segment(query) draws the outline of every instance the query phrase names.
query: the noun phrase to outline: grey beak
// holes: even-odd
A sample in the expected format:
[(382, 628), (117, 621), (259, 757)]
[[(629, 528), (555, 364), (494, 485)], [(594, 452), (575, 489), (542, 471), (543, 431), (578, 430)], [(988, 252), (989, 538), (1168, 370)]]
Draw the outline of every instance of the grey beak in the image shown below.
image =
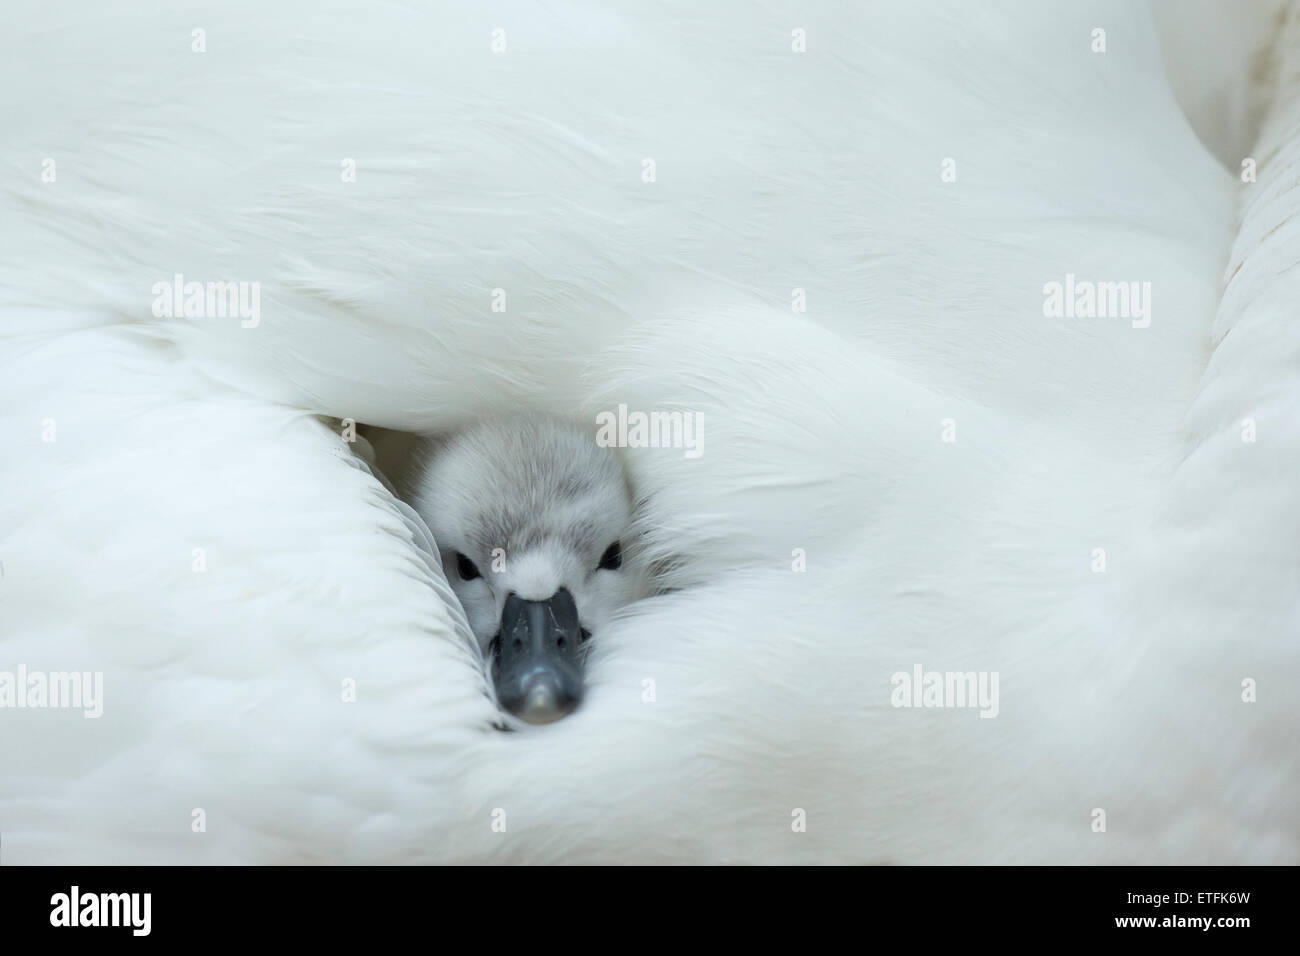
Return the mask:
[(550, 723), (570, 713), (580, 702), (583, 690), (581, 648), (583, 636), (574, 599), (567, 589), (562, 588), (549, 599), (542, 601), (525, 600), (513, 593), (508, 596), (502, 612), (501, 629), (494, 651), (493, 676), (498, 702), (509, 712), (533, 724)]

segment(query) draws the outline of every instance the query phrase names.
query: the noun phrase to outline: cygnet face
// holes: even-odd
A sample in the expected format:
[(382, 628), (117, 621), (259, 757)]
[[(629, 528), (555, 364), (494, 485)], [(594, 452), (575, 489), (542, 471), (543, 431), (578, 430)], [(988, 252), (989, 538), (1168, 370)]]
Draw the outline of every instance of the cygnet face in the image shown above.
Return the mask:
[(475, 425), (443, 441), (430, 443), (412, 494), (413, 503), (433, 532), (445, 571), (485, 655), (497, 699), (504, 709), (532, 723), (548, 723), (574, 710), (582, 697), (583, 667), (588, 650), (619, 608), (645, 595), (646, 575), (638, 565), (631, 535), (634, 502), (617, 453), (596, 444), (595, 433), (549, 419), (528, 417)]

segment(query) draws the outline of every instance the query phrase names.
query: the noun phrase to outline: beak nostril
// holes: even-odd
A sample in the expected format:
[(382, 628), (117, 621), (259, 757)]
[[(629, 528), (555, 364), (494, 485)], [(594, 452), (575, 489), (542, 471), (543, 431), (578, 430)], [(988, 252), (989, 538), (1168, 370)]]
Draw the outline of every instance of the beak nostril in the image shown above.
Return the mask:
[(500, 617), (501, 655), (492, 675), (498, 704), (506, 711), (534, 724), (549, 723), (565, 716), (578, 706), (582, 696), (582, 653), (575, 648), (583, 639), (575, 601), (562, 587), (553, 597), (544, 601), (524, 600), (513, 594), (507, 600)]

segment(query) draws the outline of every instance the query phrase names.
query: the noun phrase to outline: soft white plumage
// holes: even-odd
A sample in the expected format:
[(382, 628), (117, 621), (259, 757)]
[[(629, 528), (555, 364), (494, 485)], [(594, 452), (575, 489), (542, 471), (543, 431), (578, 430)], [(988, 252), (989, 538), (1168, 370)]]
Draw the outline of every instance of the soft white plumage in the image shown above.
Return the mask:
[[(93, 15), (33, 3), (0, 41), (0, 80), (27, 93), (0, 105), (7, 175), (0, 184), (0, 422), (8, 455), (0, 483), (0, 647), (4, 662), (105, 672), (105, 714), (0, 710), (0, 825), (6, 862), (275, 861), (1300, 861), (1297, 751), (1300, 406), (1294, 172), (1300, 160), (1296, 64), (1284, 58), (1252, 185), (1241, 186), (1198, 143), (1169, 91), (1149, 14), (1131, 4), (724, 5), (668, 4), (622, 13), (594, 4), (489, 4), (453, 11), (327, 3), (116, 6)], [(423, 529), (313, 413), (426, 432), (530, 408), (587, 420), (616, 404), (697, 411), (709, 425), (706, 454), (629, 449), (628, 466), (643, 495), (646, 560), (667, 560), (671, 593), (636, 606), (601, 637), (582, 711), (546, 729), (503, 735), (446, 578), (417, 544)], [(1000, 716), (891, 708), (890, 674), (913, 666), (1001, 673)], [(1066, 275), (1153, 283), (1152, 324), (1044, 318), (1042, 288)], [(262, 321), (152, 318), (150, 288), (174, 275), (262, 282)], [(1258, 703), (1241, 702), (1245, 678), (1258, 680)], [(1107, 53), (1089, 49), (1104, 24)]]

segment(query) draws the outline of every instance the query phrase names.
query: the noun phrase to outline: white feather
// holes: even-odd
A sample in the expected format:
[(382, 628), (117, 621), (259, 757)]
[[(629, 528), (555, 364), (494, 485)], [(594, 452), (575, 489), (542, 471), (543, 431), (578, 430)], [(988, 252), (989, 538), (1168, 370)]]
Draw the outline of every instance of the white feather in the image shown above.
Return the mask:
[[(662, 4), (620, 12), (596, 3), (494, 3), (439, 11), (397, 3), (239, 3), (31, 8), (0, 40), (0, 82), (27, 92), (0, 105), (9, 173), (0, 190), (0, 422), (9, 455), (0, 482), (0, 663), (105, 672), (104, 713), (0, 710), (0, 825), (6, 862), (465, 861), (1300, 862), (1296, 756), (1300, 542), (1295, 223), (1300, 87), (1286, 58), (1233, 247), (1235, 180), (1200, 146), (1169, 91), (1148, 11), (1120, 1), (1071, 5)], [(420, 524), (355, 459), (316, 414), (426, 432), (530, 408), (588, 420), (619, 403), (700, 413), (706, 453), (630, 449), (652, 554), (675, 558), (674, 592), (635, 605), (601, 637), (583, 710), (556, 725), (505, 735)], [(890, 676), (914, 666), (1001, 674), (1000, 716), (891, 708)], [(1152, 282), (1152, 325), (1043, 317), (1043, 285), (1065, 277)], [(185, 278), (261, 282), (261, 320), (154, 318), (153, 284)], [(1259, 703), (1240, 701), (1244, 678), (1258, 680)], [(1089, 49), (1097, 24), (1107, 26), (1107, 53)], [(1300, 34), (1294, 8), (1280, 50)]]

